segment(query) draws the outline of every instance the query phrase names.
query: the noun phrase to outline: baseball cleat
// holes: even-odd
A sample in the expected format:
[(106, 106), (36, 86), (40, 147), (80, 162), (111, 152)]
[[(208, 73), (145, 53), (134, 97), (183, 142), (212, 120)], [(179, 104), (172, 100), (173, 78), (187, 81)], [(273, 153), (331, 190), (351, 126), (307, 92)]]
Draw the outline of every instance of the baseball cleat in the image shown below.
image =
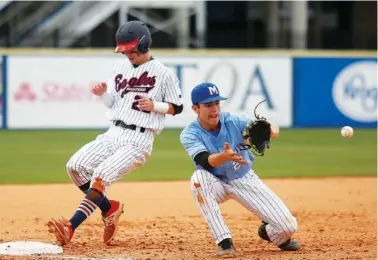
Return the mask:
[(258, 229), (258, 234), (260, 238), (266, 241), (271, 242), (271, 241), (266, 231), (266, 225), (269, 224), (265, 222), (261, 222), (263, 223)]
[(124, 204), (118, 201), (110, 200), (111, 208), (104, 214), (102, 214), (102, 220), (104, 223), (105, 227), (104, 229), (103, 240), (105, 244), (109, 244), (112, 241), (115, 236), (118, 229), (119, 219), (121, 215), (124, 211), (123, 210)]
[(66, 220), (62, 218), (59, 220), (52, 219), (47, 222), (48, 231), (54, 235), (55, 235), (57, 242), (58, 245), (63, 246), (68, 245), (71, 240), (73, 236), (73, 231), (70, 223)]
[(232, 240), (233, 239), (227, 238), (223, 240), (218, 244), (218, 248), (217, 255), (218, 257), (227, 258), (229, 258), (235, 256), (235, 251)]
[(279, 246), (279, 248), (283, 251), (296, 251), (300, 249), (302, 247), (299, 244), (295, 239), (291, 238), (284, 243)]

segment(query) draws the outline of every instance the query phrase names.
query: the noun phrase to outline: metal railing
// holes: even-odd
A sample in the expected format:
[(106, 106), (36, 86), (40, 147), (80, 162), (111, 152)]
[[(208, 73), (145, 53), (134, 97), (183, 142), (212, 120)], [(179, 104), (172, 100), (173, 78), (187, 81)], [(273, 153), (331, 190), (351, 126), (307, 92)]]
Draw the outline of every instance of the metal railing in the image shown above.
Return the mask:
[(17, 45), (18, 41), (19, 42), (41, 23), (44, 19), (50, 15), (58, 8), (62, 5), (62, 2), (56, 1), (58, 2), (47, 2), (43, 3), (41, 7), (30, 15), (24, 19), (23, 19), (21, 23), (18, 23), (15, 27), (15, 31), (18, 32), (14, 35), (15, 37), (14, 39)]

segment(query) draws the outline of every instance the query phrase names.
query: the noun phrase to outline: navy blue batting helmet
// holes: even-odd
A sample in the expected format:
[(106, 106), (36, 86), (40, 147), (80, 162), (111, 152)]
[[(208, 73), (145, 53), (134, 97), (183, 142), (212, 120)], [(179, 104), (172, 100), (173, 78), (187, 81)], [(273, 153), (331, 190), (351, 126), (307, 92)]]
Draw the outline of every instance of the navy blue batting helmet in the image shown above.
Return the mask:
[(126, 52), (132, 50), (136, 46), (138, 46), (138, 51), (142, 53), (147, 53), (152, 44), (151, 34), (147, 26), (143, 23), (139, 21), (130, 21), (125, 23), (117, 30), (116, 35), (116, 40), (117, 46), (115, 50), (116, 53)]

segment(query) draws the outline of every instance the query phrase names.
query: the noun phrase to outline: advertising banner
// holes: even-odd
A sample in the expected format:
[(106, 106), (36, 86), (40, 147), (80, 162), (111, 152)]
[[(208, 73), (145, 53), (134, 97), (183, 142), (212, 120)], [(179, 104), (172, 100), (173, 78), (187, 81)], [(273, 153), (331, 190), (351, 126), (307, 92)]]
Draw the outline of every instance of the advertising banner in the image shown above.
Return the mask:
[(296, 58), (294, 61), (294, 84), (295, 88), (294, 95), (295, 109), (293, 117), (295, 126), (304, 127), (339, 127), (347, 125), (358, 127), (377, 127), (377, 59), (360, 58)]
[[(97, 82), (108, 80), (111, 70), (116, 63), (126, 58), (120, 55), (100, 56), (89, 55), (23, 56), (8, 56), (8, 80), (7, 84), (8, 112), (8, 127), (12, 129), (23, 128), (102, 128), (108, 126), (107, 109), (99, 98), (90, 93), (90, 87)], [(267, 100), (258, 109), (257, 113), (274, 121), (282, 127), (290, 127), (292, 123), (292, 65), (290, 57), (282, 57), (270, 58), (247, 56), (240, 57), (212, 56), (167, 56), (162, 55), (154, 57), (171, 68), (178, 76), (184, 99), (184, 112), (179, 115), (166, 117), (166, 128), (183, 128), (196, 117), (191, 108), (191, 91), (194, 86), (203, 82), (212, 82), (218, 85), (221, 95), (228, 97), (222, 104), (222, 110), (244, 114), (254, 118), (253, 113), (254, 106), (262, 100)]]

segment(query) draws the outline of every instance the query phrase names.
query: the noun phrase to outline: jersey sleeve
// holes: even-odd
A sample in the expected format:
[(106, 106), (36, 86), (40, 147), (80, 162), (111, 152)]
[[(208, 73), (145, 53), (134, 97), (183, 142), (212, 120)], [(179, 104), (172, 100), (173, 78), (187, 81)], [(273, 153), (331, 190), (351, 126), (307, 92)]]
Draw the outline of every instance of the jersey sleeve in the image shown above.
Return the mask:
[(172, 71), (168, 70), (168, 72), (166, 75), (164, 83), (165, 84), (164, 88), (163, 99), (164, 102), (171, 103), (179, 106), (183, 104), (183, 100), (178, 78)]
[(201, 140), (201, 139), (197, 137), (194, 133), (190, 133), (184, 132), (180, 135), (180, 140), (185, 149), (193, 161), (194, 159), (194, 157), (199, 153), (207, 150), (204, 144)]

